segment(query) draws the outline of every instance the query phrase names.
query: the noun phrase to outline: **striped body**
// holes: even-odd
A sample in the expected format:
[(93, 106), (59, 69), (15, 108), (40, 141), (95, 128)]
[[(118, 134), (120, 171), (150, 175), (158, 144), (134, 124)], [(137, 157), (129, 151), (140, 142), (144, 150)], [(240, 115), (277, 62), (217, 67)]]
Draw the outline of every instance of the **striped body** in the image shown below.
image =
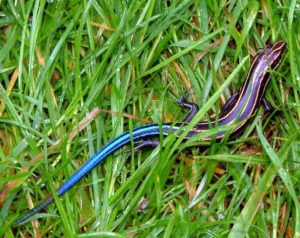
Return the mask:
[[(256, 108), (258, 108), (264, 96), (266, 88), (270, 78), (270, 71), (276, 69), (280, 63), (282, 58), (285, 51), (285, 44), (282, 40), (272, 45), (268, 46), (265, 51), (262, 52), (255, 57), (245, 81), (239, 92), (238, 92), (233, 96), (236, 98), (226, 110), (223, 106), (220, 114), (223, 114), (219, 119), (213, 122), (207, 123), (209, 122), (200, 123), (194, 128), (192, 130), (190, 134), (200, 133), (210, 128), (218, 126), (230, 125), (234, 123), (238, 124), (231, 132), (231, 137), (240, 131), (253, 114)], [(220, 133), (215, 139), (222, 139), (226, 133), (226, 131)], [(208, 138), (205, 140), (209, 140), (212, 138)]]
[[(203, 122), (198, 124), (187, 134), (186, 139), (188, 139), (192, 136), (207, 130), (210, 128), (218, 126), (230, 125), (236, 122), (237, 126), (229, 133), (233, 136), (241, 130), (245, 124), (252, 116), (256, 108), (259, 107), (263, 98), (269, 79), (270, 70), (274, 70), (279, 65), (285, 50), (285, 43), (281, 41), (267, 47), (266, 50), (260, 53), (255, 57), (245, 81), (240, 90), (224, 106), (221, 111), (219, 118), (211, 123)], [(110, 155), (132, 141), (146, 140), (161, 134), (166, 135), (177, 130), (194, 116), (190, 113), (185, 122), (175, 124), (169, 123), (164, 123), (160, 126), (157, 124), (151, 124), (141, 127), (135, 129), (131, 132), (127, 132), (115, 138), (103, 147), (93, 156), (69, 179), (59, 188), (57, 190), (57, 195), (61, 195), (68, 191), (73, 186), (92, 169), (95, 167)], [(21, 217), (16, 223), (18, 224), (23, 222), (28, 219), (41, 210), (54, 200), (51, 195), (42, 203), (28, 212), (25, 216)], [(221, 140), (226, 133), (225, 129), (217, 135), (214, 139)], [(212, 138), (208, 137), (203, 139), (205, 140), (210, 141)]]

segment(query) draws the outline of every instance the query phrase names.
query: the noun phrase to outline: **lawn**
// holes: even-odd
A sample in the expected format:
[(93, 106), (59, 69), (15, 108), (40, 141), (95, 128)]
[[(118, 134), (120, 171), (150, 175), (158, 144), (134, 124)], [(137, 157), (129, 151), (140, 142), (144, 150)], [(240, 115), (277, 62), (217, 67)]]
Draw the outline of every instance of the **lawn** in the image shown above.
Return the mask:
[[(0, 237), (300, 237), (300, 136), (299, 129), (300, 105), (300, 3), (295, 0), (269, 1), (240, 0), (226, 1), (194, 0), (173, 1), (137, 0), (125, 1), (101, 0), (66, 1), (50, 0), (0, 0), (0, 211)], [(241, 88), (255, 55), (279, 39), (286, 42), (287, 50), (279, 67), (270, 73), (271, 77), (265, 96), (275, 109), (274, 113), (267, 113), (260, 107), (247, 126), (233, 141), (226, 138), (218, 142), (202, 142), (204, 138), (217, 132), (220, 128), (214, 128), (189, 140), (171, 134), (159, 137), (160, 146), (136, 152), (132, 143), (112, 154), (60, 198), (54, 191), (69, 178), (93, 155), (111, 140), (126, 131), (151, 123), (178, 122), (183, 120), (187, 112), (178, 105), (177, 99), (184, 94), (189, 95), (189, 99), (199, 105), (200, 110), (187, 128), (191, 129), (197, 122), (216, 117), (227, 99)], [(51, 194), (55, 201), (23, 224), (15, 225), (15, 221)]]

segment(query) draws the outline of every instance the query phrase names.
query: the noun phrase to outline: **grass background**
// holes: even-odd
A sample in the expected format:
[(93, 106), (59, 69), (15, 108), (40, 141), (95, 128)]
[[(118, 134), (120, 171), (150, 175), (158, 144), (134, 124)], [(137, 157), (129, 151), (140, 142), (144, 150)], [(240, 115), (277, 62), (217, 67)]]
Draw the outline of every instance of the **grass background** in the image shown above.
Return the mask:
[[(300, 3), (294, 0), (272, 1), (210, 1), (206, 0), (190, 1), (135, 1), (91, 1), (0, 0), (0, 165), (0, 235), (4, 237), (228, 237), (300, 237), (299, 184), (299, 115), (299, 78)], [(189, 90), (191, 97), (202, 108), (194, 120), (203, 120), (217, 113), (228, 97), (239, 89), (250, 66), (252, 57), (269, 43), (282, 39), (287, 43), (287, 51), (281, 66), (274, 72), (265, 97), (285, 114), (283, 118), (264, 114), (262, 109), (244, 132), (234, 141), (215, 144), (200, 149), (191, 146), (200, 145), (199, 137), (182, 143), (171, 136), (164, 140), (165, 147), (133, 154), (131, 145), (111, 156), (62, 197), (58, 198), (33, 220), (17, 227), (13, 225), (15, 220), (51, 193), (68, 178), (93, 154), (116, 135), (149, 122), (181, 121), (185, 114), (174, 99)]]

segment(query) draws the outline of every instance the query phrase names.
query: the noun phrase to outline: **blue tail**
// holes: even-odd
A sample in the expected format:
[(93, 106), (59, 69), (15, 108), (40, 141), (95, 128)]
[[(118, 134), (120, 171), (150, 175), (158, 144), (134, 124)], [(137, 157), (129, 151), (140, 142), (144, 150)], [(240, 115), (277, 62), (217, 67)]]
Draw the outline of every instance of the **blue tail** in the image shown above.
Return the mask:
[[(158, 124), (151, 124), (141, 127), (134, 129), (131, 133), (127, 132), (117, 137), (103, 147), (84, 164), (78, 171), (59, 188), (57, 190), (57, 195), (62, 195), (66, 192), (91, 170), (95, 167), (111, 154), (125, 145), (130, 143), (131, 141), (135, 141), (141, 139), (159, 135), (161, 130), (163, 134), (167, 134), (170, 128), (170, 123), (164, 123), (161, 128)], [(53, 201), (55, 199), (51, 196), (46, 199), (46, 200), (36, 207), (31, 210), (25, 215), (15, 222), (16, 224), (20, 224), (34, 215), (40, 211)]]

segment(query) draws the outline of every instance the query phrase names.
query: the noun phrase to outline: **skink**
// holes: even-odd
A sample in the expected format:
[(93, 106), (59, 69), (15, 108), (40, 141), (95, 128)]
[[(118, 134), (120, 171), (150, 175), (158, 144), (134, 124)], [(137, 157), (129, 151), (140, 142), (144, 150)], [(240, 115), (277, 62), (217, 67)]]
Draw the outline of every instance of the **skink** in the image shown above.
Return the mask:
[[(227, 101), (222, 108), (218, 117), (215, 121), (198, 123), (186, 136), (185, 139), (188, 139), (194, 135), (202, 132), (214, 127), (229, 125), (236, 125), (230, 132), (230, 137), (232, 137), (241, 131), (253, 115), (256, 109), (261, 105), (268, 110), (273, 107), (265, 100), (264, 96), (266, 88), (270, 79), (270, 71), (275, 70), (282, 60), (286, 46), (285, 42), (280, 41), (266, 47), (266, 49), (258, 54), (254, 59), (248, 74), (240, 90), (231, 97)], [(91, 170), (113, 153), (125, 145), (134, 141), (146, 140), (138, 147), (141, 148), (148, 146), (155, 146), (159, 142), (155, 141), (148, 142), (149, 138), (160, 136), (161, 132), (165, 136), (180, 129), (183, 126), (189, 123), (198, 110), (197, 104), (187, 102), (185, 98), (179, 99), (179, 105), (190, 110), (184, 121), (179, 123), (173, 123), (151, 124), (137, 128), (130, 132), (126, 132), (112, 140), (103, 147), (93, 156), (69, 179), (60, 187), (57, 190), (57, 196), (63, 195), (66, 192)], [(25, 215), (15, 222), (19, 224), (30, 218), (44, 208), (54, 200), (53, 196), (50, 196), (39, 205), (32, 209)], [(227, 132), (225, 128), (224, 131), (219, 132), (215, 137), (206, 137), (202, 140), (210, 141), (211, 139), (220, 140), (226, 135)]]

